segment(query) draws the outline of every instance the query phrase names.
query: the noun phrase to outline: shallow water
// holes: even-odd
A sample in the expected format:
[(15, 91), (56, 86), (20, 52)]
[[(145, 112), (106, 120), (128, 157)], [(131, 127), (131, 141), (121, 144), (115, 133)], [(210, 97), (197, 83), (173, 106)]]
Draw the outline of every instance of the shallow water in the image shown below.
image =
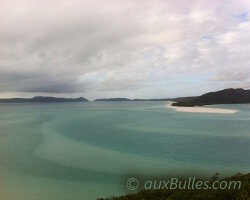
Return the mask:
[(176, 175), (189, 175), (194, 174), (205, 176), (210, 176), (217, 172), (223, 175), (230, 175), (238, 172), (247, 173), (250, 168), (250, 105), (227, 105), (213, 106), (240, 110), (240, 112), (231, 115), (221, 114), (181, 113), (165, 107), (167, 102), (87, 102), (89, 103), (31, 104), (0, 104), (0, 200), (33, 200), (92, 199), (126, 193), (126, 187), (125, 178), (131, 175), (145, 176)]

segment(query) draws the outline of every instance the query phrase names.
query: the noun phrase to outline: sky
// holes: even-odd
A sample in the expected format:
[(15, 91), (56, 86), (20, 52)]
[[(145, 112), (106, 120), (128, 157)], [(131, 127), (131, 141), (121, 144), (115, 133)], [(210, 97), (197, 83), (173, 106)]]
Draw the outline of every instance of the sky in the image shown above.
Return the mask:
[(0, 0), (0, 98), (19, 97), (31, 97), (39, 95), (50, 96), (76, 97), (81, 96), (90, 99), (116, 97), (141, 98), (161, 98), (198, 95), (208, 92), (228, 88), (250, 88), (250, 0), (220, 0), (216, 1), (204, 0), (73, 0)]

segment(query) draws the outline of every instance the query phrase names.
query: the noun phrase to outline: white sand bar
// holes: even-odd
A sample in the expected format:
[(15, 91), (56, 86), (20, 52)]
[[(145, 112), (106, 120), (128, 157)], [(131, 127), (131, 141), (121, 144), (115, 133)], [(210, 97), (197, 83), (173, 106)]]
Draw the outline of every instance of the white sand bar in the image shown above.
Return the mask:
[(185, 112), (200, 113), (207, 113), (224, 114), (233, 114), (239, 111), (237, 110), (228, 109), (216, 108), (200, 107), (199, 106), (193, 107), (184, 107), (172, 106), (172, 104), (173, 102), (166, 104), (166, 107), (170, 108), (175, 109), (175, 111), (181, 112)]

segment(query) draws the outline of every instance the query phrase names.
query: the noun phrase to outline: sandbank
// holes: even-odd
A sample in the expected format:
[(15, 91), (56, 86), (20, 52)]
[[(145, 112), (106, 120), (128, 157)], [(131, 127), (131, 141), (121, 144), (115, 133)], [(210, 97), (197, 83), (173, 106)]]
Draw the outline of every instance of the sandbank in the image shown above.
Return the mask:
[(199, 113), (206, 113), (223, 114), (233, 114), (239, 111), (237, 110), (230, 109), (216, 108), (203, 107), (199, 106), (191, 107), (172, 106), (172, 103), (174, 102), (171, 102), (167, 104), (166, 107), (173, 109), (176, 111), (180, 112), (184, 112)]

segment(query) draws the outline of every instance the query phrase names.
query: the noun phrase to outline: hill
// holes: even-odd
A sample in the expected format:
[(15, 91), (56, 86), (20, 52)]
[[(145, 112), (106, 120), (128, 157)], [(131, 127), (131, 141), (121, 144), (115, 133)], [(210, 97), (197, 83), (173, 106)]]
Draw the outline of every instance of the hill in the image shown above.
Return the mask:
[(120, 98), (115, 98), (99, 99), (94, 100), (96, 101), (173, 101), (178, 102), (183, 101), (181, 102), (188, 101), (195, 99), (197, 97), (179, 97), (177, 98), (170, 98), (154, 99), (136, 99)]
[(0, 103), (26, 103), (31, 102), (40, 103), (45, 102), (53, 102), (57, 103), (62, 102), (84, 102), (88, 101), (88, 100), (82, 97), (76, 98), (64, 98), (50, 97), (36, 96), (38, 97), (28, 98), (14, 98), (4, 99), (0, 99)]
[(94, 101), (131, 101), (131, 99), (125, 98), (105, 98), (101, 99), (97, 99)]
[(231, 89), (226, 89), (214, 92), (207, 93), (200, 96), (189, 101), (180, 101), (171, 105), (176, 106), (190, 106), (188, 107), (197, 106), (209, 105), (218, 104), (235, 104), (250, 103), (250, 90), (245, 90), (241, 88), (237, 89), (229, 88)]

